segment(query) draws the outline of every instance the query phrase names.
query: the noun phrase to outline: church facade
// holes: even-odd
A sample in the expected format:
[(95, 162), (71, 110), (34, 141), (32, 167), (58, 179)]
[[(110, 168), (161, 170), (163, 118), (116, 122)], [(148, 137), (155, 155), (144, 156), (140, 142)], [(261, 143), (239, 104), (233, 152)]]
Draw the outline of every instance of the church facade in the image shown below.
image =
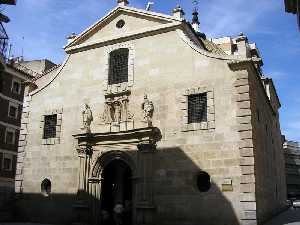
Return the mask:
[(70, 36), (65, 49), (67, 56), (63, 64), (31, 82), (26, 89), (19, 142), (16, 177), (17, 211), (19, 220), (34, 222), (65, 224), (127, 224), (133, 225), (152, 224), (168, 225), (231, 224), (260, 224), (284, 207), (286, 197), (283, 155), (278, 111), (280, 104), (272, 80), (264, 77), (261, 71), (262, 61), (254, 44), (248, 43), (247, 37), (241, 33), (237, 38), (209, 40), (197, 30), (198, 20), (195, 12), (191, 25), (185, 20), (183, 10), (179, 7), (175, 8), (172, 16), (129, 7), (127, 1), (118, 0), (118, 5), (103, 18), (80, 34)]

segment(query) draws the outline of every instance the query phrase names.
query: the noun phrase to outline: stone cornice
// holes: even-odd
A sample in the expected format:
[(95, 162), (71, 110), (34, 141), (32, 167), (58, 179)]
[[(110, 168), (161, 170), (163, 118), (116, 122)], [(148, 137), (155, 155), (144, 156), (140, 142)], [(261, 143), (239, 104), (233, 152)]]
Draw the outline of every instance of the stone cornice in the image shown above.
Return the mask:
[(260, 58), (250, 58), (246, 59), (237, 59), (229, 61), (228, 64), (231, 70), (235, 71), (242, 70), (246, 69), (250, 65), (256, 65), (254, 64), (262, 65), (262, 59)]
[(136, 39), (141, 37), (145, 37), (150, 35), (163, 33), (171, 30), (175, 30), (179, 27), (181, 26), (181, 22), (174, 22), (172, 23), (164, 24), (149, 28), (144, 28), (137, 31), (131, 32), (113, 37), (110, 37), (97, 40), (98, 41), (89, 42), (81, 44), (75, 46), (65, 47), (65, 50), (68, 54), (80, 51), (88, 50), (88, 49), (100, 47), (109, 45), (114, 43), (127, 41), (130, 40)]
[(110, 145), (119, 144), (124, 142), (134, 144), (154, 144), (161, 139), (161, 134), (158, 128), (152, 127), (146, 127), (148, 128), (144, 128), (136, 129), (122, 132), (118, 132), (96, 133), (89, 133), (77, 134), (73, 135), (74, 138), (78, 140), (78, 145), (84, 145), (88, 144), (92, 146), (97, 145)]
[(163, 20), (168, 22), (172, 22), (176, 21), (178, 22), (182, 21), (172, 16), (167, 15), (144, 10), (138, 9), (131, 7), (122, 6), (118, 6), (111, 11), (95, 23), (89, 27), (80, 34), (71, 42), (64, 47), (64, 49), (66, 49), (72, 46), (73, 46), (81, 40), (88, 34), (97, 27), (104, 23), (109, 19), (113, 17), (116, 13), (123, 11), (123, 12), (134, 13), (139, 15), (151, 17), (155, 19), (158, 19)]

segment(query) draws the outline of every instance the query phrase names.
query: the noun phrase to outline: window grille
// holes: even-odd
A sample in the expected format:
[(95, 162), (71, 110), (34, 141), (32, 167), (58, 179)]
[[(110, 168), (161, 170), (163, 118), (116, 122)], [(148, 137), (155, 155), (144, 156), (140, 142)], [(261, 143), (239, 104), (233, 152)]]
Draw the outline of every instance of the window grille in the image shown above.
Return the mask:
[(56, 130), (57, 120), (57, 116), (56, 114), (54, 115), (48, 115), (44, 117), (44, 129), (43, 138), (46, 139), (51, 138), (55, 138), (56, 136)]
[(202, 94), (197, 94), (188, 96), (188, 123), (193, 123), (206, 122), (207, 120), (207, 93), (200, 93)]
[(110, 53), (109, 64), (109, 68), (108, 83), (109, 85), (121, 83), (126, 82), (128, 82), (128, 63), (129, 49), (125, 48), (121, 48), (113, 51)]

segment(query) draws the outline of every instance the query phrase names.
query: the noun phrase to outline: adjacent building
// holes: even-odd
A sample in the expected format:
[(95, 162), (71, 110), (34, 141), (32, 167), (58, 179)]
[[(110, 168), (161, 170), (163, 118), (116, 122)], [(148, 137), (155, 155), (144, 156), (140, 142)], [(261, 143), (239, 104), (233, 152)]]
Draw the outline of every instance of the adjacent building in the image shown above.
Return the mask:
[(288, 198), (299, 198), (300, 196), (300, 147), (298, 142), (290, 141), (286, 141), (284, 144), (285, 164), (286, 170), (286, 174), (287, 192)]
[(298, 23), (299, 29), (300, 31), (300, 0), (285, 0), (285, 8), (286, 12), (294, 14), (298, 15), (297, 16)]
[(127, 0), (118, 0), (118, 5), (105, 16), (80, 34), (70, 36), (64, 48), (67, 56), (63, 64), (32, 80), (26, 88), (18, 153), (16, 179), (18, 221), (60, 224), (82, 223), (87, 224), (131, 224), (192, 225), (207, 224), (214, 225), (260, 224), (285, 207), (286, 192), (284, 160), (278, 110), (281, 106), (273, 82), (262, 73), (263, 62), (255, 44), (250, 43), (246, 35), (241, 34), (234, 38), (207, 39), (199, 27), (198, 14), (194, 12), (191, 24), (185, 19), (183, 10), (178, 5), (173, 11), (173, 16), (130, 7)]

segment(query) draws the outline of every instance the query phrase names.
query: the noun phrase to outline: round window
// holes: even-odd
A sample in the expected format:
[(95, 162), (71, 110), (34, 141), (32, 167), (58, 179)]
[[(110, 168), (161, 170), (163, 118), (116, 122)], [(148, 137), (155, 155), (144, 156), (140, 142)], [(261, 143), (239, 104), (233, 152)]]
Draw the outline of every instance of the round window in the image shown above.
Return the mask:
[(124, 20), (120, 20), (116, 23), (116, 27), (120, 29), (120, 28), (124, 27), (125, 23), (125, 21)]
[(197, 176), (197, 186), (200, 192), (206, 192), (210, 189), (211, 185), (211, 181), (210, 176), (209, 174), (203, 171), (200, 171)]

